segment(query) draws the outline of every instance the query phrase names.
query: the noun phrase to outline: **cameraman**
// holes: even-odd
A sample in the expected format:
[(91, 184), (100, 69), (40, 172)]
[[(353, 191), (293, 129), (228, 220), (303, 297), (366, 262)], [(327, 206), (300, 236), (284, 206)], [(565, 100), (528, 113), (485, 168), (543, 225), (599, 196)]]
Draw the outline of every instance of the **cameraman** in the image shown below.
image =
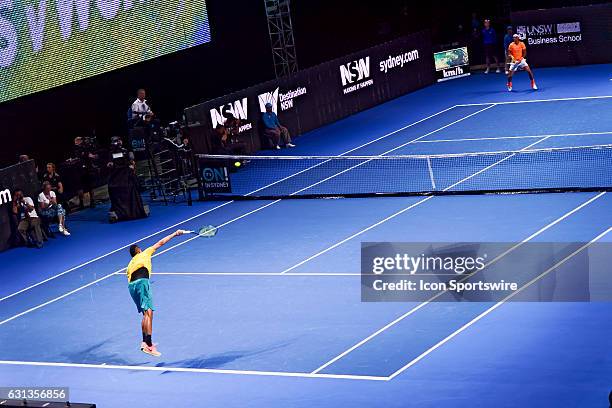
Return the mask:
[(117, 136), (111, 137), (111, 146), (109, 151), (110, 155), (109, 161), (106, 166), (110, 168), (120, 168), (129, 167), (133, 172), (135, 168), (134, 154), (123, 147), (123, 143), (121, 138)]
[(90, 208), (95, 208), (94, 190), (97, 176), (97, 166), (95, 165), (95, 161), (98, 157), (95, 151), (95, 147), (93, 141), (88, 138), (76, 137), (74, 140), (73, 154), (74, 158), (78, 161), (81, 179), (81, 185), (78, 191), (79, 201), (79, 205), (82, 210), (84, 207), (84, 194), (88, 192), (90, 199)]
[(28, 238), (27, 234), (29, 230), (33, 230), (35, 239), (34, 244), (37, 248), (42, 248), (43, 244), (43, 235), (40, 220), (35, 209), (33, 200), (29, 197), (24, 197), (23, 191), (19, 189), (15, 190), (13, 195), (12, 210), (17, 219), (17, 227), (19, 234), (26, 245), (28, 244)]
[(111, 202), (110, 214), (111, 222), (125, 220), (143, 218), (147, 216), (144, 207), (138, 188), (138, 183), (135, 170), (134, 154), (123, 147), (123, 143), (120, 137), (115, 136), (111, 140), (111, 147), (109, 151), (110, 155), (107, 167), (111, 170), (109, 175), (108, 186), (109, 197)]

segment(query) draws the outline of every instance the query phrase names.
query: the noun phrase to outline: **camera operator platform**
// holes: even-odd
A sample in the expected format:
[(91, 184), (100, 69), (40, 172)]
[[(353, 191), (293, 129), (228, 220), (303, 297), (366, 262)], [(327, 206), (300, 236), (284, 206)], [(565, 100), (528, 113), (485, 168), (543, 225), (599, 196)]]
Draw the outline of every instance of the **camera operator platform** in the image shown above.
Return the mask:
[(109, 196), (111, 203), (111, 207), (109, 215), (111, 222), (143, 218), (148, 215), (138, 189), (138, 183), (135, 171), (135, 165), (133, 153), (124, 148), (121, 138), (116, 136), (111, 139), (111, 146), (109, 152), (109, 159), (107, 166), (110, 170), (108, 185)]

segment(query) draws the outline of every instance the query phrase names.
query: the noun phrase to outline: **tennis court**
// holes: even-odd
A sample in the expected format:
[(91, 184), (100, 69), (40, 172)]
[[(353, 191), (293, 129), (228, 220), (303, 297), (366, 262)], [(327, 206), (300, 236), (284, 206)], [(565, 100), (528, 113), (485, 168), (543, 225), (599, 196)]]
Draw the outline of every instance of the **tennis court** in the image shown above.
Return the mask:
[[(593, 406), (606, 398), (611, 370), (609, 303), (364, 303), (360, 300), (360, 242), (608, 242), (612, 240), (612, 195), (598, 191), (549, 194), (425, 196), (332, 199), (227, 201), (197, 203), (192, 207), (155, 207), (151, 219), (111, 227), (93, 220), (95, 213), (78, 214), (70, 231), (84, 239), (49, 244), (55, 255), (50, 259), (29, 258), (26, 248), (0, 254), (5, 283), (0, 294), (0, 377), (5, 385), (39, 384), (56, 377), (71, 380), (71, 398), (114, 407), (136, 405), (145, 394), (148, 406), (197, 406), (197, 401), (215, 401), (215, 406), (439, 406), (442, 400), (457, 406)], [(303, 136), (297, 149), (282, 153), (306, 156), (420, 156), (483, 152), (505, 152), (484, 157), (467, 156), (468, 164), (449, 174), (444, 165), (386, 168), (381, 176), (373, 162), (297, 161), (277, 172), (257, 172), (257, 162), (236, 174), (236, 187), (241, 193), (350, 192), (384, 183), (405, 183), (402, 189), (426, 190), (434, 183), (438, 190), (486, 189), (497, 183), (524, 188), (543, 182), (558, 188), (574, 182), (610, 185), (612, 130), (612, 88), (609, 64), (582, 68), (540, 70), (541, 91), (508, 94), (491, 91), (501, 84), (481, 75), (419, 91)], [(126, 290), (125, 267), (130, 258), (125, 247), (137, 240), (144, 248), (160, 239), (167, 229), (195, 229), (204, 224), (218, 225), (219, 233), (214, 239), (191, 237), (173, 241), (155, 255), (152, 281), (156, 307), (154, 339), (163, 355), (158, 361), (139, 352), (139, 317)], [(530, 150), (551, 154), (570, 152), (572, 165), (568, 174), (553, 169)], [(569, 77), (589, 80), (573, 87)]]

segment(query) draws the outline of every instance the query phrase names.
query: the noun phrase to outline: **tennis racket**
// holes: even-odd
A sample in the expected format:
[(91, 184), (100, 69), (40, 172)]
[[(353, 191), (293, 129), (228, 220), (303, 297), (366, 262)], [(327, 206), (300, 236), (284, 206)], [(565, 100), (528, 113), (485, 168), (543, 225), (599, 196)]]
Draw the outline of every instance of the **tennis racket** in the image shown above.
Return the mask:
[(183, 232), (196, 235), (207, 238), (213, 237), (217, 234), (218, 228), (214, 226), (210, 225), (202, 227), (198, 230), (194, 231), (190, 230), (186, 230)]

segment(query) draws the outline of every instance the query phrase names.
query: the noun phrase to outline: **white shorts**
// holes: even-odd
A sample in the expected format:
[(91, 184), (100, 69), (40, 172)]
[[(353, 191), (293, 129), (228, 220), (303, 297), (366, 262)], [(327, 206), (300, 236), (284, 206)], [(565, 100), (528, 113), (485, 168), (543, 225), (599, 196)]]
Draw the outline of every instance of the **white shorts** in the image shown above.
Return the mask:
[(509, 70), (514, 72), (520, 70), (518, 69), (523, 69), (528, 66), (527, 62), (525, 58), (524, 58), (521, 60), (510, 64), (509, 69)]

